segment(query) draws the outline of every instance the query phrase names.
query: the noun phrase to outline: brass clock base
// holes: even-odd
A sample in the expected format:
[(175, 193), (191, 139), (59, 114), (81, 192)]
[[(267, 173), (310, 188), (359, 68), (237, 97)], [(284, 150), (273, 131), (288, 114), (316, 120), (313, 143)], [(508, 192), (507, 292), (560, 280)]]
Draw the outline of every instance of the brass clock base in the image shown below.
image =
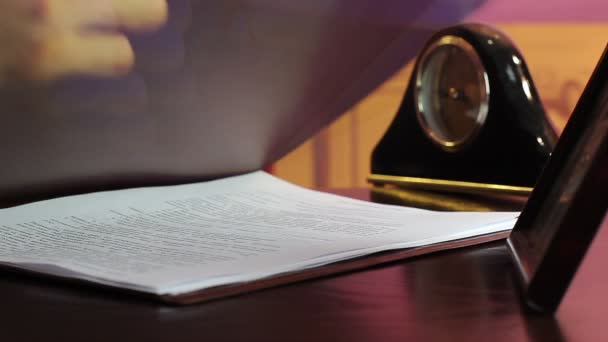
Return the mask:
[(372, 201), (380, 203), (405, 206), (437, 211), (462, 211), (477, 212), (500, 211), (521, 211), (527, 200), (527, 197), (519, 196), (496, 196), (460, 195), (444, 193), (407, 188), (400, 188), (392, 186), (372, 186), (370, 189), (370, 194)]
[(384, 175), (380, 174), (372, 174), (366, 179), (371, 183), (377, 185), (394, 185), (398, 187), (452, 193), (483, 195), (509, 195), (528, 196), (532, 191), (532, 187), (513, 186), (496, 184), (491, 184), (471, 182), (436, 179), (412, 177)]

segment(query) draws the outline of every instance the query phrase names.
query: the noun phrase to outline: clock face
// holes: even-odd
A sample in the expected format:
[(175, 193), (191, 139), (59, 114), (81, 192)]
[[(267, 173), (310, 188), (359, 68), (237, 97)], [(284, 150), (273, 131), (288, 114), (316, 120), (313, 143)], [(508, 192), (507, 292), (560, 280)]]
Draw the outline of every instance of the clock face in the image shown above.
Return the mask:
[(444, 149), (448, 151), (458, 150), (474, 139), (487, 118), (490, 91), (488, 77), (480, 59), (474, 48), (462, 38), (449, 35), (441, 38), (430, 45), (423, 53), (419, 60), (416, 75), (416, 85), (414, 96), (418, 120), (427, 136)]

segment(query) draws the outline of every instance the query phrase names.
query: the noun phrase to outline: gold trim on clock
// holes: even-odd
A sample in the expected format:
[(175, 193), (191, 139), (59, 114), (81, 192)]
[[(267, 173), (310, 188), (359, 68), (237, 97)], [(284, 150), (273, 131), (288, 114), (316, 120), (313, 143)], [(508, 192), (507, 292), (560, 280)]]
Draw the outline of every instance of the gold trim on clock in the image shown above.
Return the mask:
[(376, 184), (385, 184), (394, 185), (400, 187), (406, 187), (418, 189), (446, 192), (452, 192), (474, 194), (503, 194), (527, 196), (532, 192), (533, 187), (528, 187), (482, 183), (458, 181), (439, 179), (399, 176), (395, 176), (376, 174), (371, 174), (367, 179), (369, 183)]

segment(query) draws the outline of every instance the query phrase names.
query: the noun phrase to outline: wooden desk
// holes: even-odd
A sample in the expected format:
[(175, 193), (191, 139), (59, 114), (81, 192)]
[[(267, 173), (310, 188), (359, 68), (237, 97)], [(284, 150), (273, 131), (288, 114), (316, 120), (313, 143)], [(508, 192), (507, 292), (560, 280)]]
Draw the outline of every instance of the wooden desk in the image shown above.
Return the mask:
[(309, 281), (187, 307), (172, 307), (110, 291), (76, 286), (54, 281), (4, 272), (0, 274), (0, 295), (2, 306), (0, 313), (0, 341), (92, 341), (147, 340), (170, 341), (489, 341), (608, 341), (606, 322), (608, 315), (608, 273), (601, 259), (604, 250), (608, 251), (608, 234), (601, 234), (591, 252), (592, 260), (586, 262), (556, 318), (536, 315), (525, 311), (521, 304), (509, 255), (503, 242), (430, 255), (347, 274)]

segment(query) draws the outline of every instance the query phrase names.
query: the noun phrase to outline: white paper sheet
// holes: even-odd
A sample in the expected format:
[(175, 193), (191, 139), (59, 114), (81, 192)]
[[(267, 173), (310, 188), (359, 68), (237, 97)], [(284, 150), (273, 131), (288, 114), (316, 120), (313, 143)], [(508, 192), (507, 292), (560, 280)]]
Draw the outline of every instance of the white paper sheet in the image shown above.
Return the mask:
[(455, 212), (438, 212), (366, 202), (300, 188), (262, 172), (255, 173), (197, 184), (112, 191), (56, 199), (0, 210), (0, 263), (46, 273), (72, 277), (159, 294), (178, 294), (217, 285), (247, 281), (325, 264), (389, 249), (408, 248), (511, 229), (519, 213), (507, 212), (481, 213)]

